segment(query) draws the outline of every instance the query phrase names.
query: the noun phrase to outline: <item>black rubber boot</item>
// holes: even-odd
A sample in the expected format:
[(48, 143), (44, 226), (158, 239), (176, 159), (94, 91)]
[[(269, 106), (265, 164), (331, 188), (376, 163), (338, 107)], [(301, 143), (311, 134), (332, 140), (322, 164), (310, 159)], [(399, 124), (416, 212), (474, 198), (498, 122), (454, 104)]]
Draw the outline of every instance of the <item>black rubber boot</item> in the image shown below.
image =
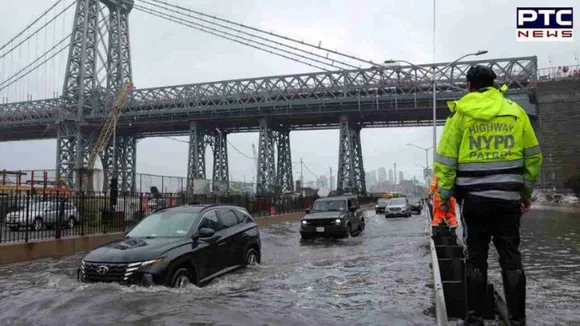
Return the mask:
[(439, 226), (437, 225), (432, 225), (432, 238), (434, 239), (438, 237), (439, 237)]
[(512, 326), (525, 326), (526, 324), (525, 308), (526, 298), (526, 278), (523, 270), (512, 270), (510, 271), (502, 271), (502, 276), (504, 291), (509, 314), (509, 319)]
[(483, 271), (479, 269), (467, 267), (466, 271), (467, 293), (467, 313), (466, 320), (461, 325), (484, 326), (484, 320), (483, 315), (485, 303), (485, 296), (487, 288), (487, 271)]

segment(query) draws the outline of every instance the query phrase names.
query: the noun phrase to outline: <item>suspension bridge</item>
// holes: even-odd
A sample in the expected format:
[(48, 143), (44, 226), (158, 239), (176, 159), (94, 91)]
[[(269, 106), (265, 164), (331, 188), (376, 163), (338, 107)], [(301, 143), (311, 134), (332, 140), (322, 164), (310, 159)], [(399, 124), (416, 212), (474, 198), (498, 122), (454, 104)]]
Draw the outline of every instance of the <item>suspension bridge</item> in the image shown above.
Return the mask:
[[(385, 65), (229, 20), (163, 1), (151, 0), (60, 0), (52, 5), (22, 31), (0, 48), (0, 63), (3, 72), (0, 78), (0, 141), (57, 139), (56, 174), (71, 187), (80, 187), (79, 169), (87, 162), (118, 92), (126, 82), (133, 82), (128, 19), (134, 14), (149, 15), (309, 66), (314, 72), (308, 73), (134, 89), (130, 93), (115, 126), (115, 133), (100, 156), (107, 181), (117, 170), (120, 190), (135, 191), (136, 144), (138, 139), (156, 136), (189, 136), (187, 188), (192, 189), (196, 179), (206, 179), (205, 149), (209, 145), (213, 150), (213, 185), (228, 184), (227, 135), (233, 133), (254, 131), (259, 132), (257, 173), (258, 193), (270, 192), (277, 184), (284, 192), (293, 190), (292, 161), (290, 151), (290, 132), (299, 130), (340, 129), (337, 189), (359, 193), (366, 191), (360, 132), (362, 128), (428, 125), (432, 123), (432, 100), (435, 82), (438, 123), (442, 124), (449, 113), (445, 101), (463, 96), (466, 85), (465, 74), (471, 65), (480, 64), (491, 67), (498, 74), (498, 82), (509, 86), (506, 94), (521, 104), (533, 118), (537, 115), (536, 105), (530, 100), (537, 77), (537, 60), (534, 56), (416, 65)], [(63, 70), (62, 76), (53, 81), (46, 81), (47, 72)], [(66, 25), (66, 17), (72, 16), (72, 24)], [(62, 40), (54, 36), (62, 29)]]

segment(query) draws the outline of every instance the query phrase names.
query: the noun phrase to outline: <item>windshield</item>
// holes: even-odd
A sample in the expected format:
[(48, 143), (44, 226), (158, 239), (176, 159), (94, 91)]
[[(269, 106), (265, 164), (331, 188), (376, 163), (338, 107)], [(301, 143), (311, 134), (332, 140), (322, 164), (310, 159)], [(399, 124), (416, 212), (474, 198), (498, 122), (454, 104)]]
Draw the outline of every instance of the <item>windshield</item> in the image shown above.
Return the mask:
[(379, 199), (378, 201), (378, 205), (388, 205), (389, 201), (388, 199)]
[(346, 211), (346, 201), (344, 200), (325, 200), (323, 201), (316, 201), (313, 206), (312, 211)]
[(161, 237), (165, 238), (172, 237), (184, 237), (187, 235), (193, 224), (199, 220), (199, 213), (186, 212), (182, 211), (165, 211), (150, 215), (147, 217), (132, 230), (126, 236), (138, 238), (143, 237)]
[(406, 199), (404, 198), (395, 198), (390, 201), (390, 205), (406, 205)]

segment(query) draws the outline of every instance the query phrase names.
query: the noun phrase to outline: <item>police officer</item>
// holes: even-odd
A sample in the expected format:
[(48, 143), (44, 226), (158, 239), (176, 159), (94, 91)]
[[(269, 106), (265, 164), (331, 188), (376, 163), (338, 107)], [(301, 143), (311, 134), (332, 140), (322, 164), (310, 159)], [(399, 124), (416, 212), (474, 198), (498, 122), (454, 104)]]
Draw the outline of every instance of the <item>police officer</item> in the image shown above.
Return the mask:
[(520, 238), (519, 229), (523, 206), (529, 210), (533, 183), (538, 179), (542, 156), (536, 136), (526, 113), (518, 104), (504, 96), (503, 92), (494, 87), (495, 73), (489, 68), (482, 66), (473, 66), (467, 72), (467, 84), (469, 93), (457, 101), (447, 102), (452, 113), (447, 122), (440, 140), (435, 158), (434, 170), (439, 180), (438, 188), (442, 209), (450, 209), (448, 199), (454, 194), (460, 204), (466, 249), (467, 311), (466, 325), (483, 325), (483, 313), (487, 279), (487, 263), (489, 243), (492, 238), (499, 255), (503, 283), (511, 325), (525, 325), (525, 292), (526, 280), (519, 250)]

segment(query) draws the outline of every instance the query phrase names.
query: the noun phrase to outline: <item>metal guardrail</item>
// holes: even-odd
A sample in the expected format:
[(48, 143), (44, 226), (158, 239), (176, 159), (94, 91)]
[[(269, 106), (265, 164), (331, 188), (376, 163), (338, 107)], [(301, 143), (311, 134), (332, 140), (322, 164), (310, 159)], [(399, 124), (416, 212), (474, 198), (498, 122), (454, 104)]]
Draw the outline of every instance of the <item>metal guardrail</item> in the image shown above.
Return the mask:
[[(431, 220), (429, 215), (426, 222), (427, 232), (429, 236), (431, 256), (432, 260), (432, 270), (434, 286), (434, 292), (435, 310), (437, 326), (448, 326), (448, 321), (446, 305), (440, 269), (438, 261), (438, 257), (436, 249), (435, 244), (432, 238)], [(428, 215), (432, 214), (432, 204), (427, 202), (426, 204), (428, 207)]]

